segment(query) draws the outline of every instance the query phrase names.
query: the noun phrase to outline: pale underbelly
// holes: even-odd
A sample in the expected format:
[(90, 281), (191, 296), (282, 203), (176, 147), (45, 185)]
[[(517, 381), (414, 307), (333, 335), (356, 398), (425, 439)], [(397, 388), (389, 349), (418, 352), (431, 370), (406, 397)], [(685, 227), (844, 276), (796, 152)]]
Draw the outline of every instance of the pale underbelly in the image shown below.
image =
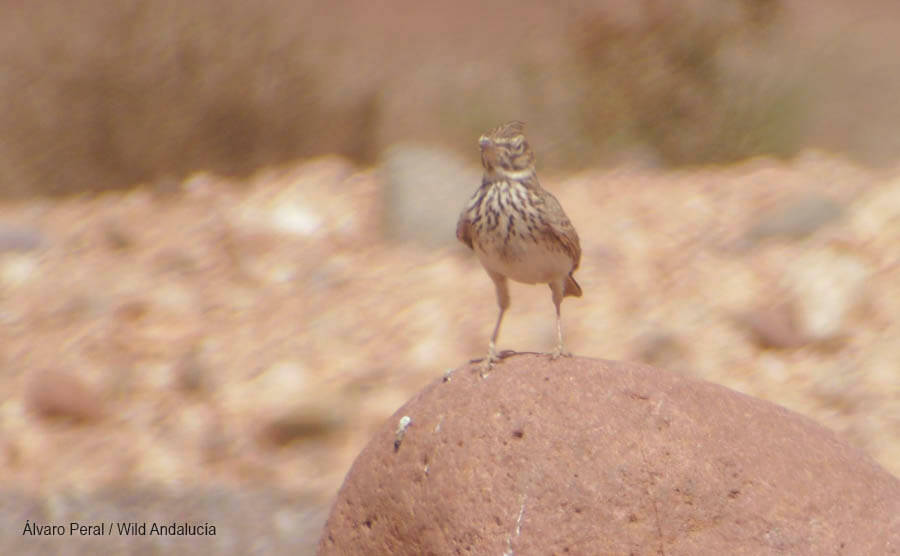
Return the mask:
[(512, 280), (526, 284), (547, 283), (560, 280), (564, 280), (571, 270), (572, 262), (566, 253), (561, 250), (551, 250), (540, 244), (531, 242), (527, 242), (518, 245), (515, 249), (508, 248), (504, 251), (493, 246), (476, 246), (475, 252), (481, 263), (486, 269), (503, 275)]

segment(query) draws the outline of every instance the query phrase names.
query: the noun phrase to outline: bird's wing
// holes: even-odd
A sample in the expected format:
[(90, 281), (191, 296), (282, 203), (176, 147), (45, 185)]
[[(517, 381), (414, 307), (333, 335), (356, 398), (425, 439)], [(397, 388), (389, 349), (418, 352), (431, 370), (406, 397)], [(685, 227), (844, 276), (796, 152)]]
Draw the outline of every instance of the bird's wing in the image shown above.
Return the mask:
[(471, 233), (471, 224), (468, 216), (468, 212), (465, 208), (460, 215), (457, 225), (456, 234), (457, 239), (468, 246), (471, 249), (473, 249), (473, 245)]
[(545, 189), (543, 200), (545, 207), (544, 213), (547, 219), (549, 233), (559, 244), (565, 252), (569, 255), (573, 262), (571, 272), (577, 269), (580, 263), (581, 255), (580, 241), (577, 232), (556, 198)]

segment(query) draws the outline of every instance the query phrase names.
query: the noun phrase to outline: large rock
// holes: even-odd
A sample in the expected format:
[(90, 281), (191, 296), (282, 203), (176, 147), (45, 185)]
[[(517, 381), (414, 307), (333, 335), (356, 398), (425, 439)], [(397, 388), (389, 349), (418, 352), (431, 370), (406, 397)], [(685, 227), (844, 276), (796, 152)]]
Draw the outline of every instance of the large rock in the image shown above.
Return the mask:
[(540, 355), (517, 355), (506, 359), (484, 380), (471, 365), (457, 370), (448, 381), (438, 380), (408, 402), (377, 433), (353, 465), (333, 507), (319, 545), (319, 554), (668, 554), (900, 554), (900, 481), (828, 430), (784, 408), (714, 385), (644, 366), (580, 358), (551, 361)]
[[(386, 151), (380, 163), (383, 186), (383, 229), (386, 238), (395, 241), (408, 241), (431, 247), (455, 245), (457, 241), (453, 233), (460, 213), (469, 198), (481, 184), (481, 170), (465, 164), (459, 157), (443, 149), (406, 144), (398, 144)], [(470, 160), (475, 164), (479, 159), (473, 155)]]

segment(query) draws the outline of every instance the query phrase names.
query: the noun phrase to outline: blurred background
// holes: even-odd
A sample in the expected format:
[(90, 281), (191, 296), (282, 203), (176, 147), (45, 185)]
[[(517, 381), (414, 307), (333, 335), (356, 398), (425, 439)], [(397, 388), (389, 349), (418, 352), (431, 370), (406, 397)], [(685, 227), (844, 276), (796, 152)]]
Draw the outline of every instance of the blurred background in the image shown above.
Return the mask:
[[(227, 553), (310, 553), (342, 478), (372, 432), (420, 388), (485, 351), (496, 314), (493, 286), (475, 259), (453, 236), (459, 209), (480, 182), (477, 137), (485, 130), (509, 119), (525, 120), (542, 183), (558, 197), (580, 233), (584, 256), (577, 276), (586, 296), (562, 304), (567, 346), (578, 355), (640, 361), (714, 382), (785, 405), (839, 432), (895, 474), (900, 474), (900, 65), (900, 4), (886, 0), (610, 0), (603, 3), (514, 1), (438, 3), (397, 0), (389, 10), (364, 1), (153, 1), (0, 2), (0, 299), (0, 508), (7, 531), (0, 541), (4, 553), (198, 550)], [(17, 534), (27, 520), (47, 524), (110, 521), (211, 523), (218, 534), (209, 538), (36, 538)], [(548, 352), (556, 341), (553, 308), (547, 288), (514, 285), (499, 348)]]

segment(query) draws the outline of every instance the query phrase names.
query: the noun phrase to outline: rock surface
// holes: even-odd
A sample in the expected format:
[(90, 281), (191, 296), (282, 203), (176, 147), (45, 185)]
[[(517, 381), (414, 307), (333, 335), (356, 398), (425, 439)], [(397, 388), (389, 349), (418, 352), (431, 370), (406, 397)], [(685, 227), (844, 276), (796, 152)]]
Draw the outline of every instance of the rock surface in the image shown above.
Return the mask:
[(865, 455), (812, 421), (773, 404), (708, 383), (640, 365), (582, 358), (551, 362), (542, 356), (521, 354), (504, 359), (484, 381), (471, 366), (463, 367), (420, 392), (381, 427), (353, 465), (333, 507), (319, 544), (319, 554), (772, 554), (900, 554), (900, 482)]

